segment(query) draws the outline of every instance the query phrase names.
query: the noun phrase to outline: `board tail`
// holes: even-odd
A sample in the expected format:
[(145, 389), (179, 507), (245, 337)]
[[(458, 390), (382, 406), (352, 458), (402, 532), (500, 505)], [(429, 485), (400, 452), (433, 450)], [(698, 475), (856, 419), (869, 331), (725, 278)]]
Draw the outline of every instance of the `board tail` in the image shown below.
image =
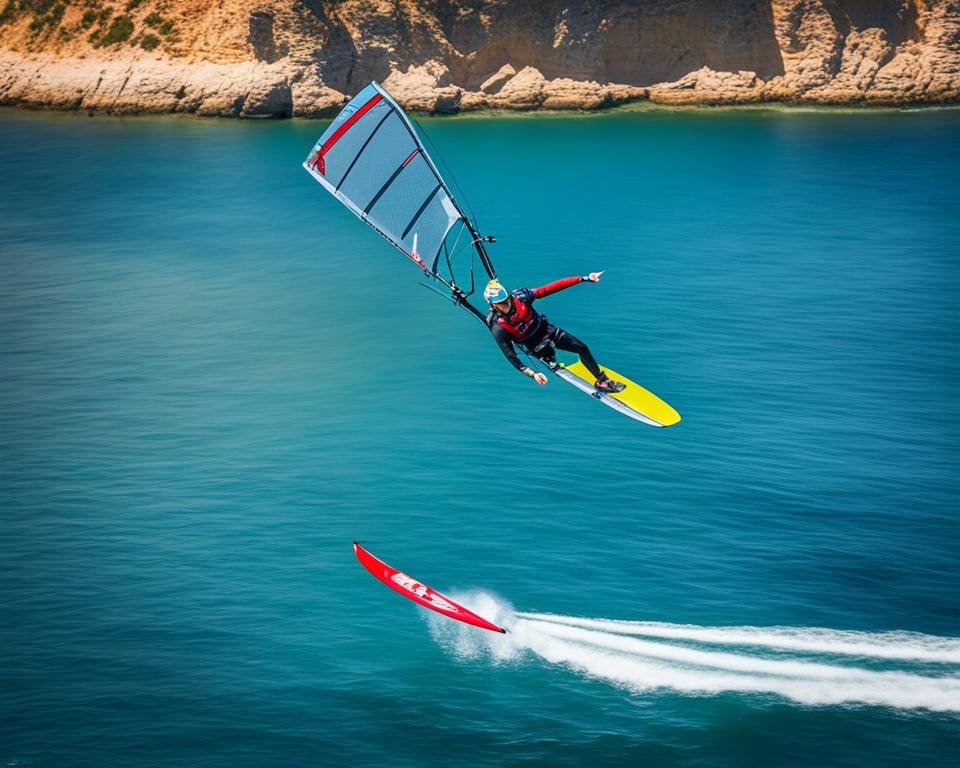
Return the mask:
[(625, 389), (618, 393), (606, 393), (595, 389), (593, 376), (580, 361), (569, 365), (558, 365), (551, 368), (555, 374), (575, 387), (628, 417), (655, 427), (667, 427), (677, 424), (681, 419), (680, 414), (671, 406), (653, 393), (610, 368), (601, 368), (607, 376), (626, 385)]

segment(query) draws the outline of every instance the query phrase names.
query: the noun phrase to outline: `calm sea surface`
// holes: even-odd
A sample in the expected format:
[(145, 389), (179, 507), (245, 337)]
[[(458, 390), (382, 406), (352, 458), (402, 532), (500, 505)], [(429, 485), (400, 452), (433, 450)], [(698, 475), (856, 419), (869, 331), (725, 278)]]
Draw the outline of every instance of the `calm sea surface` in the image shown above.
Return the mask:
[[(641, 766), (941, 766), (955, 762), (960, 741), (960, 526), (960, 112), (758, 112), (616, 112), (597, 116), (427, 119), (421, 122), (494, 244), (490, 253), (511, 288), (605, 268), (602, 283), (575, 287), (540, 304), (552, 320), (586, 340), (600, 359), (668, 399), (684, 421), (663, 431), (628, 420), (555, 379), (542, 388), (512, 371), (481, 324), (417, 285), (418, 271), (319, 188), (300, 167), (324, 123), (102, 118), (0, 111), (0, 765), (31, 766)], [(506, 637), (434, 619), (373, 580), (352, 557), (354, 538), (392, 564), (511, 627)]]

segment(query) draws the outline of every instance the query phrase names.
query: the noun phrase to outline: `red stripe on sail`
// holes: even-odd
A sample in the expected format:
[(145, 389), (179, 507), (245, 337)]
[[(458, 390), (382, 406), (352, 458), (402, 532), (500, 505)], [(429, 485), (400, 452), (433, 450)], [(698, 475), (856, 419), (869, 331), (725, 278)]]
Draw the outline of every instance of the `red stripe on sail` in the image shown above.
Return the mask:
[(310, 165), (317, 169), (321, 175), (325, 174), (325, 169), (324, 156), (347, 131), (367, 112), (382, 100), (382, 95), (378, 93), (365, 103), (338, 128), (326, 141), (311, 160)]

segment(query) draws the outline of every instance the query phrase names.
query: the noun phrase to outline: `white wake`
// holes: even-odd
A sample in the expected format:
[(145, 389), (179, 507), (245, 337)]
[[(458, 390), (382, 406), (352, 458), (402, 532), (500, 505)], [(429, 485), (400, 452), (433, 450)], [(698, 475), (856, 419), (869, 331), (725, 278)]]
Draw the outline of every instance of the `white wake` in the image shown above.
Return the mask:
[(639, 693), (657, 691), (701, 696), (729, 692), (780, 697), (806, 706), (866, 705), (960, 713), (960, 639), (901, 632), (867, 633), (815, 628), (770, 627), (715, 627), (594, 619), (558, 615), (516, 612), (504, 600), (483, 591), (451, 596), (484, 617), (507, 628), (510, 634), (500, 635), (429, 614), (430, 628), (435, 639), (461, 659), (487, 658), (496, 663), (537, 658)]

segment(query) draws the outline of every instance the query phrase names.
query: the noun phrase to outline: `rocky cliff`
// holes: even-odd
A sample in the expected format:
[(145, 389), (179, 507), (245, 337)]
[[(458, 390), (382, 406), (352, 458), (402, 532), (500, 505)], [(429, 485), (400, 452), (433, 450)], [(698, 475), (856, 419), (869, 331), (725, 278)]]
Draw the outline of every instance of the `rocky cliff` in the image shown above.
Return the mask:
[(0, 0), (0, 104), (121, 112), (173, 112), (249, 116), (329, 115), (371, 78), (380, 81), (407, 107), (432, 112), (484, 109), (592, 109), (643, 99), (672, 104), (707, 104), (779, 101), (798, 103), (955, 103), (960, 101), (960, 0), (430, 0)]

